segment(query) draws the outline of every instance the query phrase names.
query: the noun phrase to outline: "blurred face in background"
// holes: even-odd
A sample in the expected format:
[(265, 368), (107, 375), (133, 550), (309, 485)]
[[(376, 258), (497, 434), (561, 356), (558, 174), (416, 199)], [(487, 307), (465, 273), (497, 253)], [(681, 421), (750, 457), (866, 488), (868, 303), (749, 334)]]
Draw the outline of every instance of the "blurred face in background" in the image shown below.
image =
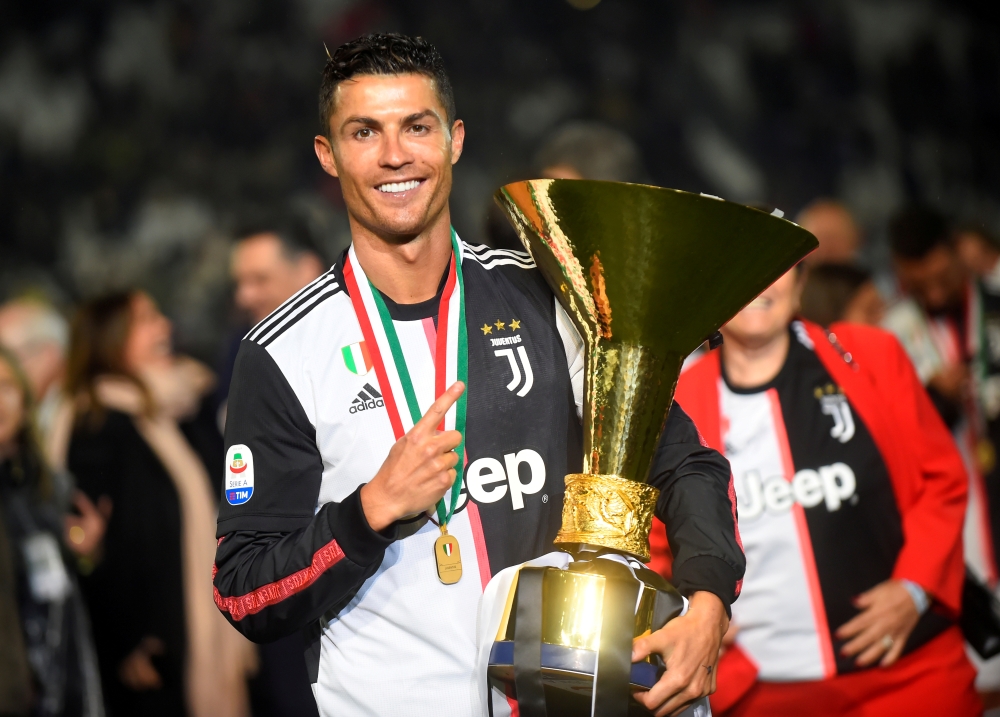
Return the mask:
[(541, 173), (541, 178), (552, 179), (583, 179), (582, 174), (574, 167), (567, 163), (562, 163), (544, 168)]
[(0, 357), (0, 459), (7, 457), (24, 421), (25, 405), (25, 396), (14, 371), (7, 361)]
[(903, 291), (912, 296), (926, 311), (935, 312), (960, 309), (964, 300), (968, 276), (955, 251), (949, 246), (941, 244), (935, 247), (924, 257), (917, 259), (894, 257), (894, 264), (898, 280)]
[(781, 277), (732, 319), (722, 330), (725, 341), (734, 341), (748, 348), (755, 348), (765, 346), (781, 336), (785, 331), (798, 309), (802, 289), (801, 270), (794, 268)]
[(861, 244), (861, 232), (853, 217), (845, 206), (836, 201), (818, 201), (805, 209), (797, 219), (797, 223), (805, 229), (815, 235), (819, 242), (819, 247), (806, 257), (805, 261), (811, 265), (826, 263), (844, 264), (853, 262), (856, 258)]
[(131, 297), (128, 333), (124, 345), (123, 357), (125, 368), (137, 376), (150, 368), (157, 368), (169, 365), (172, 358), (172, 324), (160, 311), (151, 298), (143, 292), (137, 292)]
[(973, 230), (965, 230), (957, 233), (954, 238), (955, 248), (960, 260), (969, 272), (975, 276), (984, 277), (992, 273), (1000, 260), (1000, 251), (980, 232)]
[(464, 139), (464, 125), (459, 119), (449, 126), (446, 111), (436, 90), (434, 80), (421, 74), (362, 75), (340, 83), (336, 89), (333, 113), (329, 120), (329, 137), (315, 137), (315, 151), (325, 171), (338, 177), (351, 219), (386, 241), (406, 242), (420, 234), (446, 211), (452, 184), (452, 166), (461, 156)]
[(65, 346), (52, 338), (52, 322), (61, 321), (52, 315), (53, 310), (25, 301), (15, 301), (0, 307), (0, 343), (15, 354), (29, 382), (36, 400), (41, 400), (54, 385), (58, 385), (62, 379), (65, 367)]
[(321, 263), (316, 255), (306, 252), (295, 258), (289, 257), (280, 239), (274, 234), (267, 233), (251, 236), (239, 242), (232, 253), (231, 274), (236, 285), (235, 302), (239, 308), (247, 313), (254, 324), (259, 323), (293, 294), (318, 277), (323, 271)]

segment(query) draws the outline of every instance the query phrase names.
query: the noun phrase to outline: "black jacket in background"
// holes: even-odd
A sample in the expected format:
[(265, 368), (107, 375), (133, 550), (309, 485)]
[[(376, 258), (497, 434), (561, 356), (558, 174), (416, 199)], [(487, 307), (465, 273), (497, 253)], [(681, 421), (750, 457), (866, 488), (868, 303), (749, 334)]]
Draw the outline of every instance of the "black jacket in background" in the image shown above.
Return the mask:
[[(182, 566), (180, 502), (171, 477), (138, 432), (130, 415), (107, 409), (99, 415), (85, 417), (73, 431), (67, 463), (82, 490), (95, 502), (104, 494), (111, 498), (113, 507), (103, 545), (103, 556), (94, 571), (81, 582), (91, 612), (96, 644), (110, 716), (115, 717), (138, 715), (184, 715), (183, 667), (186, 644)], [(147, 635), (161, 639), (166, 652), (153, 661), (163, 680), (163, 689), (138, 693), (124, 687), (117, 675), (122, 661)], [(180, 426), (212, 477), (222, 466), (221, 440), (208, 411), (203, 410), (189, 423)]]

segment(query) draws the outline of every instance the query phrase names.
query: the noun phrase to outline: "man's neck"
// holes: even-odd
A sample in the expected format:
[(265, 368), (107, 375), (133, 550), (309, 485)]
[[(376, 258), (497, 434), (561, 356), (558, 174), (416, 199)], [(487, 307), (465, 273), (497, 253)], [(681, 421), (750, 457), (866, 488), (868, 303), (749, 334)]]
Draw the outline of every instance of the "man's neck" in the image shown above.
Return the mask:
[(431, 299), (436, 295), (440, 280), (452, 255), (450, 215), (446, 210), (439, 219), (435, 221), (422, 232), (408, 241), (399, 243), (383, 238), (351, 219), (352, 239), (357, 257), (365, 273), (374, 286), (398, 304), (413, 304)]
[(721, 358), (727, 379), (733, 387), (746, 389), (755, 388), (767, 384), (777, 376), (783, 366), (789, 350), (790, 338), (787, 330), (781, 332), (766, 342), (759, 344), (744, 343), (731, 336), (727, 336), (722, 351)]

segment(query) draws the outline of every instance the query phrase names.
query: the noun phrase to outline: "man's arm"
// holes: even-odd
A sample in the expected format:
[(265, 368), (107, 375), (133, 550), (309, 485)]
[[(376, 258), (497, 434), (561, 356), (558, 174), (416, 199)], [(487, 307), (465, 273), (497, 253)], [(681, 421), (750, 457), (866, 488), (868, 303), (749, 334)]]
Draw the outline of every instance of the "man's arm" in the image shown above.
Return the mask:
[(662, 629), (634, 641), (632, 660), (640, 660), (653, 653), (661, 655), (667, 667), (665, 674), (649, 691), (635, 694), (636, 699), (657, 716), (674, 714), (699, 698), (714, 692), (716, 672), (722, 639), (728, 627), (730, 606), (737, 597), (746, 561), (739, 540), (734, 492), (729, 463), (721, 454), (705, 445), (693, 423), (676, 402), (671, 408), (650, 473), (650, 483), (661, 490), (657, 506), (657, 516), (665, 523), (674, 561), (673, 579), (676, 586), (690, 601), (687, 613), (671, 621)]
[(650, 473), (650, 484), (661, 490), (655, 513), (665, 526), (673, 558), (673, 582), (681, 593), (689, 596), (698, 591), (712, 592), (724, 603), (727, 613), (738, 595), (746, 563), (739, 536), (736, 518), (736, 501), (729, 463), (721, 454), (703, 443), (695, 425), (676, 401), (670, 409)]
[(327, 612), (337, 610), (349, 601), (363, 582), (379, 567), (385, 549), (392, 541), (393, 535), (373, 532), (364, 519), (358, 490), (342, 502), (326, 504), (306, 526), (291, 532), (234, 531), (222, 537), (217, 549), (214, 598), (218, 607), (235, 627), (250, 639), (259, 642), (271, 641), (301, 629)]
[[(458, 434), (454, 431), (437, 432), (435, 427), (465, 387), (458, 383), (441, 396), (417, 425), (394, 445), (376, 475), (342, 501), (327, 503), (314, 514), (324, 467), (314, 430), (292, 389), (266, 349), (245, 341), (237, 360), (230, 396), (226, 434), (227, 476), (253, 475), (250, 498), (236, 497), (236, 506), (224, 495), (220, 510), (214, 583), (216, 604), (235, 627), (252, 640), (263, 642), (280, 638), (345, 605), (365, 580), (377, 570), (386, 549), (395, 539), (395, 520), (432, 506), (454, 482)], [(242, 473), (232, 473), (230, 464), (237, 451), (246, 465)]]
[[(252, 640), (265, 642), (290, 634), (349, 599), (368, 576), (375, 571), (394, 536), (390, 530), (380, 534), (368, 527), (357, 490), (340, 503), (329, 503), (315, 513), (323, 466), (313, 427), (283, 373), (265, 348), (245, 340), (238, 355), (231, 386), (225, 440), (227, 452), (226, 478), (251, 475), (249, 499), (228, 500), (228, 490), (222, 497), (218, 526), (219, 541), (214, 570), (214, 596), (217, 605), (235, 627)], [(246, 466), (242, 474), (231, 473), (229, 464), (238, 449)]]

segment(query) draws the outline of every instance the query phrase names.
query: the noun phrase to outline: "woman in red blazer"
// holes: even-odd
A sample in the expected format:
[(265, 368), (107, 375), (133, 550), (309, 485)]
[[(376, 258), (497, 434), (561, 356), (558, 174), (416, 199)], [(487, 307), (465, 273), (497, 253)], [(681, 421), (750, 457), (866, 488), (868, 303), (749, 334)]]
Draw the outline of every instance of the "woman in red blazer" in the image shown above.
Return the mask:
[[(790, 716), (979, 715), (982, 711), (956, 622), (964, 577), (961, 537), (967, 485), (961, 458), (896, 339), (876, 328), (844, 324), (825, 329), (794, 319), (802, 284), (797, 268), (780, 279), (723, 328), (724, 347), (706, 355), (683, 374), (675, 397), (699, 428), (706, 443), (724, 453), (731, 462), (739, 509), (739, 528), (748, 562), (740, 598), (733, 606), (731, 643), (719, 664), (718, 689), (711, 702), (717, 716)], [(669, 548), (661, 525), (653, 533), (653, 567), (669, 571)]]

